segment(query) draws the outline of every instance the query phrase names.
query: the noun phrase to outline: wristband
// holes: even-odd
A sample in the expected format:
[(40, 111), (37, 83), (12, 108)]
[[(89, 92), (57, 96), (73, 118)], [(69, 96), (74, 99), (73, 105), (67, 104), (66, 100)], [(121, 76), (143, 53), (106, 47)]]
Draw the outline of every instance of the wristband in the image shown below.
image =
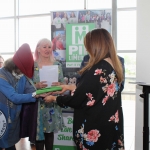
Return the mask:
[(57, 96), (56, 96), (54, 100), (54, 102), (56, 102)]
[(32, 95), (32, 97), (35, 97), (36, 96), (36, 92), (33, 92)]

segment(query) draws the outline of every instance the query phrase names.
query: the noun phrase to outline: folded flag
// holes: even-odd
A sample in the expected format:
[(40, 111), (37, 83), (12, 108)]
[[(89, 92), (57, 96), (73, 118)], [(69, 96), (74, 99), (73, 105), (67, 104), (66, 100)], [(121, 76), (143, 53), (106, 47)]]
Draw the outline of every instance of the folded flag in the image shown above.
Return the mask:
[(47, 93), (48, 92), (61, 91), (62, 89), (62, 87), (57, 86), (54, 86), (50, 87), (44, 88), (37, 90), (36, 91), (37, 96), (39, 94)]

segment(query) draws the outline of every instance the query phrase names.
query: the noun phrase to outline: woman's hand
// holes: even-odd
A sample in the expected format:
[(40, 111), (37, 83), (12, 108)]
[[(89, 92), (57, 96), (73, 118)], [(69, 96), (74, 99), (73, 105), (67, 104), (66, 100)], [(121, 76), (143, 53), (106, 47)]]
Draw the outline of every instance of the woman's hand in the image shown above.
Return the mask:
[(54, 96), (50, 95), (48, 97), (47, 95), (44, 99), (44, 101), (48, 103), (55, 102), (57, 97), (58, 96)]
[(42, 81), (37, 83), (36, 82), (35, 87), (38, 89), (44, 88), (48, 86), (46, 83), (48, 82), (46, 81)]
[(40, 94), (37, 96), (41, 97), (45, 97), (53, 94), (53, 92), (49, 92), (47, 93)]
[(60, 82), (53, 82), (51, 86), (59, 86), (63, 83)]
[(62, 90), (56, 93), (58, 94), (62, 94), (67, 91), (69, 90), (72, 91), (76, 89), (76, 85), (75, 84), (72, 84), (68, 85), (60, 85), (61, 88), (62, 86)]

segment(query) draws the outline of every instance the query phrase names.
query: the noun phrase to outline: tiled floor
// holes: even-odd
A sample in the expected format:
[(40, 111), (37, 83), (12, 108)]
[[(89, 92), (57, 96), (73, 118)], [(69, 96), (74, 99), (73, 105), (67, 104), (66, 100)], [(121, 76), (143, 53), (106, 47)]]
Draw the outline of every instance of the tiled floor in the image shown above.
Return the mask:
[[(134, 141), (135, 125), (135, 101), (129, 100), (123, 100), (122, 102), (124, 117), (124, 130), (125, 146), (125, 150), (134, 150)], [(27, 138), (20, 140), (20, 142), (16, 144), (16, 146), (17, 150), (35, 150), (35, 148), (33, 145), (31, 148), (30, 143), (29, 143)]]

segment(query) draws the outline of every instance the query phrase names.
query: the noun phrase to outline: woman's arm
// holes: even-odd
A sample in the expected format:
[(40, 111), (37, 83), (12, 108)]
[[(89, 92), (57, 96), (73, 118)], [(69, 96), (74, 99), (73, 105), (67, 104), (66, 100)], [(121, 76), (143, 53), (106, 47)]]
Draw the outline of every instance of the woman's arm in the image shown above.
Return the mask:
[(32, 98), (32, 93), (26, 94), (18, 94), (12, 86), (6, 81), (2, 79), (0, 79), (0, 92), (6, 96), (9, 100), (16, 104), (19, 104), (31, 102), (35, 102), (36, 100), (33, 96)]
[[(67, 91), (69, 91), (67, 90), (74, 91), (76, 89), (76, 85), (74, 84), (70, 84), (72, 85), (60, 85), (61, 88), (62, 86), (62, 90), (54, 93), (60, 94), (62, 94)], [(50, 102), (48, 103), (52, 102), (55, 102), (57, 97), (57, 96), (50, 95), (44, 98), (45, 102)]]
[[(94, 105), (99, 102), (101, 103), (99, 104), (105, 105), (105, 104), (109, 98), (110, 97), (115, 97), (115, 94), (120, 92), (118, 90), (119, 88), (117, 82), (116, 83), (117, 78), (115, 78), (116, 75), (114, 71), (110, 65), (109, 66), (107, 62), (102, 62), (102, 66), (101, 64), (98, 64), (92, 68), (85, 74), (84, 73), (84, 78), (82, 78), (82, 80), (75, 90), (76, 91), (72, 91), (72, 95), (62, 96), (57, 96), (59, 97), (53, 96), (49, 96), (44, 98), (45, 101), (48, 102), (52, 102), (56, 101), (58, 105), (59, 105), (62, 107), (68, 106), (76, 109), (80, 109), (84, 107), (90, 107)], [(68, 90), (73, 90), (75, 87), (75, 85), (62, 85), (63, 90), (60, 92)]]

